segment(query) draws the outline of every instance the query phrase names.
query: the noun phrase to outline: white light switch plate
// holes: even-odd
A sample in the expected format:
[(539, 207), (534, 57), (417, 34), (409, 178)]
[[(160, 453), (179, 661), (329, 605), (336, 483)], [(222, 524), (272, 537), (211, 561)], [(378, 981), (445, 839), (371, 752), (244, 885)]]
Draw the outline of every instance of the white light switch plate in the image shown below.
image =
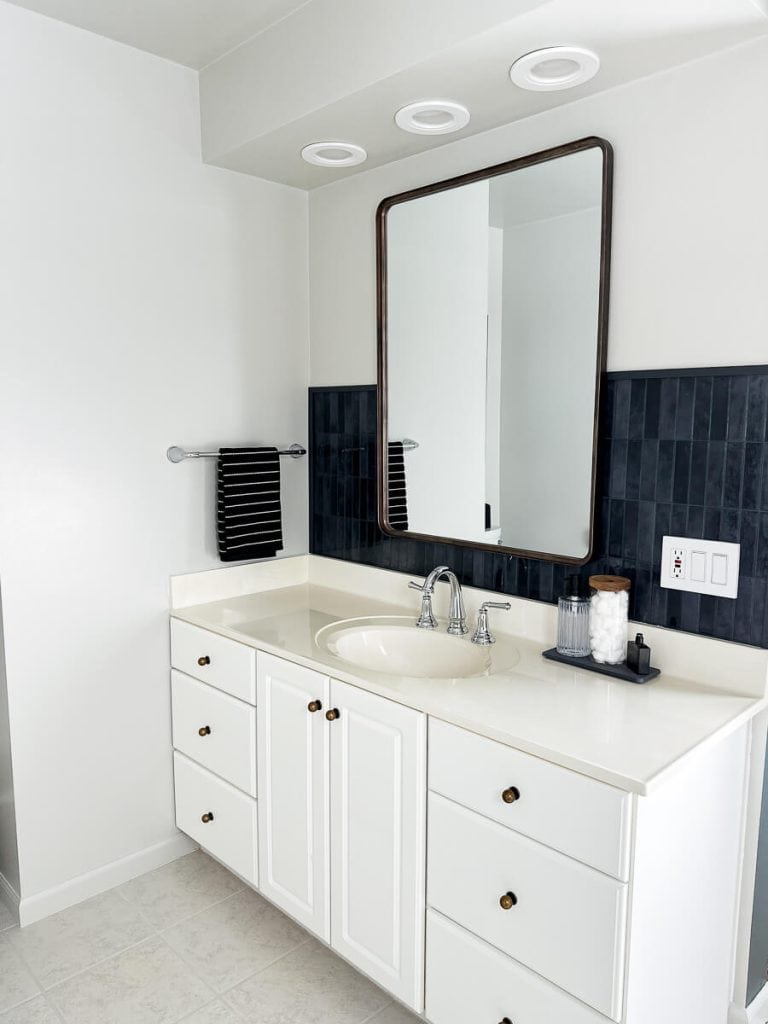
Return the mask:
[(660, 586), (667, 588), (736, 599), (738, 592), (740, 544), (665, 536), (662, 543)]

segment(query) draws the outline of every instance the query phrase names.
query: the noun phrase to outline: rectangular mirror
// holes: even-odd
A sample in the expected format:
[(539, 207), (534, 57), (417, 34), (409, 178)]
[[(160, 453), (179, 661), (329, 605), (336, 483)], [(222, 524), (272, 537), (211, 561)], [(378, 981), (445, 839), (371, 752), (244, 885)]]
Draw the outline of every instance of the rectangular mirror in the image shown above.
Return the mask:
[(377, 215), (379, 338), (379, 518), (388, 534), (444, 541), (575, 564), (587, 562), (592, 548), (599, 392), (605, 359), (608, 308), (612, 167), (612, 149), (604, 140), (591, 138), (385, 199)]

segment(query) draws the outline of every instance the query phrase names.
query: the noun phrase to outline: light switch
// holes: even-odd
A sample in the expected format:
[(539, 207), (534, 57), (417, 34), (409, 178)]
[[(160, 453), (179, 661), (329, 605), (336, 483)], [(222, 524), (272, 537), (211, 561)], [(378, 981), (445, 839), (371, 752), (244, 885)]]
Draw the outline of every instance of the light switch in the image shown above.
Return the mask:
[(740, 544), (702, 539), (664, 536), (662, 540), (660, 571), (660, 585), (666, 588), (734, 599), (738, 596), (740, 551)]
[(706, 567), (707, 557), (705, 552), (701, 551), (692, 551), (690, 560), (691, 568), (690, 577), (693, 582), (704, 582), (706, 579)]
[(712, 558), (712, 572), (711, 579), (712, 583), (721, 586), (726, 586), (728, 577), (728, 560), (726, 554), (713, 553)]

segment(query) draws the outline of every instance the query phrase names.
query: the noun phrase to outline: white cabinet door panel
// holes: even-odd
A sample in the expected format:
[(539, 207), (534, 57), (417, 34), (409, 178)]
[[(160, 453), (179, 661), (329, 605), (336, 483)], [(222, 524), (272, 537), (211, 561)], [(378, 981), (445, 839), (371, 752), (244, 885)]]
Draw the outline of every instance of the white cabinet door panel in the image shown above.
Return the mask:
[[(260, 835), (259, 860), (262, 892), (305, 927), (326, 941), (330, 941), (328, 848), (329, 842), (328, 822), (329, 724), (324, 716), (329, 704), (329, 679), (321, 674), (260, 652), (257, 661), (259, 819)], [(312, 701), (320, 701), (321, 707), (313, 712), (308, 709)]]
[(423, 714), (335, 680), (331, 682), (332, 704), (341, 717), (331, 723), (331, 831), (333, 838), (331, 858), (331, 941), (334, 949), (419, 1013), (423, 1006), (423, 967), (425, 915), (425, 855), (426, 720)]

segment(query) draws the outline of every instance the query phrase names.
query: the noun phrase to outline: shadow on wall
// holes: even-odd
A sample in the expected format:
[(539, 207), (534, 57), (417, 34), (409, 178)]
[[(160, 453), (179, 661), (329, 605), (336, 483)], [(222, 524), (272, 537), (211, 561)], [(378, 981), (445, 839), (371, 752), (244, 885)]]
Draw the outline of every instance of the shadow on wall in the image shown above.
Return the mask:
[[(596, 499), (595, 558), (580, 573), (620, 572), (633, 579), (631, 617), (637, 621), (768, 648), (768, 366), (720, 369), (609, 374), (601, 414), (599, 441), (601, 460)], [(310, 388), (310, 552), (422, 576), (441, 562), (452, 566), (464, 584), (550, 603), (556, 601), (571, 567), (453, 545), (387, 537), (378, 529), (376, 493), (376, 386)], [(736, 600), (665, 590), (658, 585), (661, 538), (668, 534), (741, 543), (739, 595)]]

